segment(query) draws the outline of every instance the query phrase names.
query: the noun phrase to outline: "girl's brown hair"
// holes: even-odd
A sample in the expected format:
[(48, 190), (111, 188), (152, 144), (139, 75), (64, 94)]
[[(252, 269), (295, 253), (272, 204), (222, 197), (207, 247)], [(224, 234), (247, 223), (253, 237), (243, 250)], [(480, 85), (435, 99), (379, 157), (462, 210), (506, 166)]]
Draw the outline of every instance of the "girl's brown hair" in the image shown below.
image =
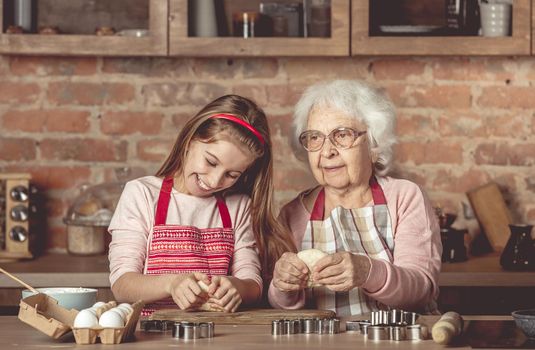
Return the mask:
[[(252, 226), (262, 266), (262, 275), (265, 284), (270, 282), (275, 263), (283, 253), (289, 251), (296, 252), (296, 248), (290, 235), (276, 219), (273, 213), (273, 183), (272, 144), (266, 116), (262, 110), (253, 102), (246, 98), (235, 95), (225, 95), (209, 103), (187, 122), (179, 134), (170, 154), (156, 175), (162, 177), (173, 176), (182, 171), (187, 150), (191, 141), (214, 142), (228, 136), (233, 140), (237, 140), (247, 147), (257, 158), (231, 188), (225, 190), (223, 195), (239, 193), (248, 195), (251, 199), (251, 210)], [(265, 142), (264, 146), (260, 141), (251, 131), (234, 122), (210, 117), (220, 113), (230, 114), (250, 124), (261, 134)]]

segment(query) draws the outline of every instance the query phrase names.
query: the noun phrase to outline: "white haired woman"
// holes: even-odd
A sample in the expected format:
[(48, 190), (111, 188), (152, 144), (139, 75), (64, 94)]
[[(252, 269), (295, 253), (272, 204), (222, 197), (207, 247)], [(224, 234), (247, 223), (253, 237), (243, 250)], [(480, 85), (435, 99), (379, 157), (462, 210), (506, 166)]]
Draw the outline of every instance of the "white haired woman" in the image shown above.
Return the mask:
[[(395, 110), (389, 99), (377, 89), (361, 81), (337, 80), (310, 86), (296, 105), (293, 124), (298, 158), (304, 155), (319, 186), (305, 191), (283, 207), (279, 219), (292, 233), (298, 251), (314, 248), (327, 253), (310, 272), (306, 264), (295, 253), (287, 252), (276, 262), (268, 296), (271, 305), (278, 308), (295, 309), (307, 306), (336, 311), (338, 316), (356, 315), (388, 307), (417, 311), (431, 311), (438, 294), (438, 277), (440, 269), (442, 248), (437, 220), (427, 197), (415, 183), (386, 176), (392, 163), (392, 148), (395, 143)], [(309, 277), (316, 287), (306, 289)]]

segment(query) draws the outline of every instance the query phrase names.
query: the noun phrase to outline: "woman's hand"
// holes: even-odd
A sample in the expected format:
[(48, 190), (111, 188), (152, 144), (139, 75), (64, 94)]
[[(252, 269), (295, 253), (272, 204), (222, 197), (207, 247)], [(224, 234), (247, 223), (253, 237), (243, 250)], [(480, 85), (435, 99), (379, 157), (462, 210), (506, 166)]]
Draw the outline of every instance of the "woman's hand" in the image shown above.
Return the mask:
[(298, 291), (305, 288), (307, 285), (309, 271), (307, 266), (302, 260), (298, 258), (297, 254), (289, 252), (285, 252), (275, 264), (273, 276), (273, 285), (278, 289), (285, 292)]
[(313, 276), (314, 281), (325, 286), (329, 289), (335, 291), (348, 291), (360, 286), (365, 282), (369, 274), (371, 266), (369, 259), (366, 255), (356, 254), (352, 254), (348, 252), (337, 252), (324, 257), (318, 261), (314, 267)]
[(190, 274), (180, 274), (175, 276), (168, 285), (167, 291), (181, 310), (192, 310), (196, 309), (207, 300), (208, 296), (206, 294), (200, 287), (197, 281), (202, 281), (208, 285), (210, 281), (207, 275), (199, 272), (195, 272)]
[(213, 276), (208, 289), (208, 294), (210, 297), (207, 301), (213, 308), (228, 312), (235, 312), (236, 310), (242, 302), (242, 298), (238, 290), (233, 283), (233, 277), (221, 276)]

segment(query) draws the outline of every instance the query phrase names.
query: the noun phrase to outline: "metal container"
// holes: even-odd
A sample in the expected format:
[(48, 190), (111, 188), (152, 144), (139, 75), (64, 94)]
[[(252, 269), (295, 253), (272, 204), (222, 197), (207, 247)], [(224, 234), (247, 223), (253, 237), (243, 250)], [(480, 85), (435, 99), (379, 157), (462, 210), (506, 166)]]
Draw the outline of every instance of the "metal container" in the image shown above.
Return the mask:
[(283, 334), (283, 321), (281, 320), (273, 320), (272, 322), (271, 333), (272, 335), (276, 335), (277, 336)]
[(302, 329), (302, 333), (309, 334), (313, 333), (317, 333), (317, 324), (316, 319), (312, 319), (310, 318), (308, 319), (303, 319), (301, 323)]
[(361, 328), (360, 327), (360, 322), (362, 321), (346, 321), (346, 332), (360, 332)]
[(199, 323), (200, 331), (200, 337), (205, 338), (212, 338), (214, 335), (214, 329), (215, 327), (213, 322), (206, 322), (202, 323)]
[(414, 325), (410, 325), (406, 326), (406, 339), (409, 340), (421, 340), (423, 339), (421, 326), (420, 324), (416, 324)]
[(329, 334), (329, 319), (318, 319), (317, 322), (317, 333), (320, 334)]
[(403, 322), (404, 324), (404, 311), (397, 309), (391, 309), (389, 313), (389, 324), (394, 325), (401, 325)]
[(331, 318), (330, 320), (329, 318), (329, 323), (328, 330), (329, 334), (338, 334), (340, 331), (340, 320), (336, 318)]
[(200, 326), (194, 323), (188, 323), (190, 322), (186, 323), (182, 323), (181, 325), (182, 333), (182, 337), (184, 340), (188, 340), (197, 339), (201, 337), (201, 333)]
[(378, 341), (379, 340), (388, 340), (389, 338), (389, 332), (388, 327), (375, 325), (373, 325), (368, 327), (368, 331), (367, 338), (370, 340)]
[(406, 330), (404, 326), (391, 326), (390, 329), (390, 339), (395, 341), (399, 341), (407, 339), (406, 338)]
[(299, 320), (284, 320), (283, 323), (283, 333), (288, 335), (291, 334), (297, 334), (298, 332), (297, 326), (295, 321), (298, 321), (297, 323), (298, 325)]
[(367, 335), (368, 333), (368, 327), (371, 326), (371, 322), (367, 320), (363, 320), (365, 321), (361, 321), (359, 325), (360, 327), (360, 331), (362, 335)]

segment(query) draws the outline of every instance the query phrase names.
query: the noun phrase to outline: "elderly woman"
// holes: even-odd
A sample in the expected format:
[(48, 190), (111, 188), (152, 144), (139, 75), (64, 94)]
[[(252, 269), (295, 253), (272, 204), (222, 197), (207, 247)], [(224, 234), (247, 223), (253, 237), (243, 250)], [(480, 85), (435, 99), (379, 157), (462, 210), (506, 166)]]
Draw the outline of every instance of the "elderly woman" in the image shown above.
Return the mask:
[[(428, 199), (420, 188), (412, 182), (386, 176), (391, 166), (392, 148), (395, 143), (395, 112), (392, 103), (381, 93), (364, 82), (338, 80), (312, 86), (307, 89), (295, 108), (294, 123), (295, 138), (299, 141), (297, 155), (305, 153), (313, 175), (319, 186), (303, 192), (281, 209), (280, 220), (291, 231), (298, 251), (315, 248), (329, 254), (317, 261), (311, 272), (296, 253), (286, 253), (276, 262), (268, 296), (271, 305), (278, 308), (295, 309), (307, 306), (336, 311), (339, 316), (356, 315), (387, 307), (401, 308), (407, 310), (424, 311), (434, 307), (438, 291), (437, 281), (441, 264), (441, 245), (438, 223)], [(305, 290), (309, 277), (316, 287)]]

